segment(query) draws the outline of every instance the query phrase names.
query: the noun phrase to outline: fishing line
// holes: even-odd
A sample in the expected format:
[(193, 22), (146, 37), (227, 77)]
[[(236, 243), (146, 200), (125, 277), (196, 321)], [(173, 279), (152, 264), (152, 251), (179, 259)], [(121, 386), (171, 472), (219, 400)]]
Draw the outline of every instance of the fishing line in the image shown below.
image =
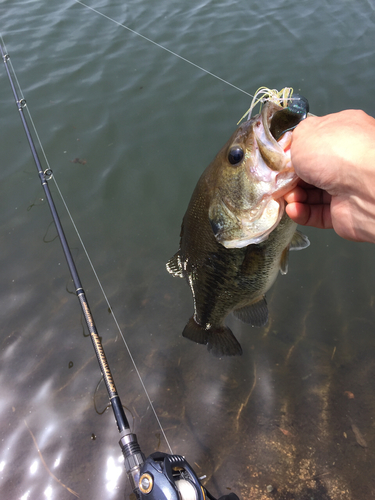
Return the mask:
[(79, 0), (75, 0), (75, 2), (83, 6), (117, 25), (140, 37), (158, 47), (180, 59), (189, 64), (222, 82), (243, 93), (250, 97), (254, 96), (233, 84), (213, 73), (193, 62), (171, 50), (158, 43), (136, 31), (119, 22), (82, 2)]
[[(53, 180), (67, 212), (75, 231), (84, 251), (96, 279), (101, 290), (108, 307), (111, 312), (114, 321), (123, 341), (143, 389), (145, 393), (164, 438), (172, 455), (173, 452), (157, 414), (154, 406), (149, 395), (131, 352), (114, 312), (97, 273), (83, 241), (60, 189), (53, 174)], [(48, 164), (45, 154), (41, 145), (40, 145), (45, 159)]]
[[(173, 453), (172, 449), (155, 409), (149, 394), (144, 383), (123, 333), (112, 308), (90, 257), (69, 209), (57, 182), (54, 173), (51, 177), (61, 198), (70, 220), (77, 235), (96, 279), (102, 292), (108, 307), (112, 314), (113, 319), (123, 341), (127, 351), (135, 370), (153, 413), (160, 428), (163, 436), (172, 455)], [(53, 174), (51, 168), (29, 109), (23, 96), (23, 93), (11, 60), (8, 56), (7, 63), (9, 65), (14, 76), (19, 93), (23, 102), (23, 109), (26, 110), (34, 133), (43, 156), (49, 171)], [(6, 54), (8, 53), (2, 36), (0, 33), (0, 38)]]

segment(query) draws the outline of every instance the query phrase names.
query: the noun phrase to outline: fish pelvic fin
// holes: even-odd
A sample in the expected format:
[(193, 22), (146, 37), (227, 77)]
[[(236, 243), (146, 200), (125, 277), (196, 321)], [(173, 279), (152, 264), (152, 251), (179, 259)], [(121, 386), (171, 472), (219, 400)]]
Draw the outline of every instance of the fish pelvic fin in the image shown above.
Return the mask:
[(307, 248), (310, 244), (308, 237), (302, 233), (300, 231), (296, 230), (290, 243), (284, 250), (282, 253), (280, 261), (280, 273), (284, 275), (288, 273), (288, 259), (290, 250), (301, 250)]
[(166, 267), (167, 271), (174, 277), (178, 277), (183, 278), (184, 276), (184, 272), (180, 255), (179, 251), (167, 262)]
[(268, 309), (266, 299), (264, 295), (261, 299), (254, 303), (234, 310), (233, 313), (236, 317), (242, 321), (242, 322), (250, 324), (255, 327), (261, 327), (267, 324), (268, 320)]
[(242, 355), (242, 350), (241, 346), (229, 328), (225, 326), (206, 328), (198, 324), (192, 316), (189, 320), (183, 331), (182, 335), (186, 338), (200, 344), (207, 345), (208, 351), (212, 353), (215, 357), (230, 356)]

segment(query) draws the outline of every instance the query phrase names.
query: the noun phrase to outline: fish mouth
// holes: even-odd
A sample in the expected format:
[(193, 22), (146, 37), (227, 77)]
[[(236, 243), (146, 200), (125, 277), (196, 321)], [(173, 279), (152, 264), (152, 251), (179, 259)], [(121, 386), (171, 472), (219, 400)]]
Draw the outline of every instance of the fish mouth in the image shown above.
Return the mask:
[(268, 168), (274, 171), (292, 171), (290, 156), (290, 148), (292, 140), (292, 133), (294, 129), (308, 114), (308, 101), (300, 96), (296, 96), (298, 100), (304, 100), (304, 106), (301, 111), (301, 105), (296, 112), (293, 105), (283, 107), (273, 102), (267, 102), (259, 115), (254, 126), (254, 134), (260, 153)]
[[(283, 107), (273, 102), (267, 102), (258, 116), (253, 130), (256, 143), (260, 156), (255, 163), (258, 167), (259, 173), (266, 173), (267, 180), (272, 176), (275, 180), (275, 185), (271, 196), (275, 200), (279, 199), (295, 185), (298, 179), (292, 166), (290, 150), (292, 141), (292, 135), (293, 131), (300, 122), (309, 116), (309, 105), (307, 100), (302, 96), (297, 95), (288, 101), (287, 106)], [(263, 163), (269, 168), (264, 169)]]
[(269, 125), (270, 132), (277, 142), (282, 136), (286, 132), (291, 131), (303, 120), (309, 115), (309, 104), (306, 98), (299, 95), (295, 95), (287, 100), (287, 106), (274, 113), (270, 122)]

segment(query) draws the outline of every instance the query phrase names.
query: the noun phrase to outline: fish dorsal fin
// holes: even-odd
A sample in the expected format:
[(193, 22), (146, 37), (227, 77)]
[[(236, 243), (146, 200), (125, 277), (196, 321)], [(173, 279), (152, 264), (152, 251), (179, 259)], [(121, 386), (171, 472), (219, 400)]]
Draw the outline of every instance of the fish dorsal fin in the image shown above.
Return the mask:
[(296, 230), (291, 241), (289, 248), (291, 250), (301, 250), (307, 248), (310, 244), (310, 242), (307, 236), (300, 232), (300, 231)]
[(284, 275), (288, 273), (288, 266), (289, 250), (301, 250), (307, 248), (310, 244), (310, 242), (306, 235), (297, 230), (296, 230), (290, 243), (284, 250), (281, 255), (280, 264), (280, 273)]
[(242, 307), (234, 310), (233, 313), (237, 318), (244, 322), (252, 325), (258, 327), (264, 326), (268, 321), (268, 310), (266, 300), (264, 296), (255, 303), (248, 305)]
[(167, 262), (166, 267), (167, 271), (174, 277), (178, 277), (183, 278), (184, 276), (183, 268), (179, 251)]

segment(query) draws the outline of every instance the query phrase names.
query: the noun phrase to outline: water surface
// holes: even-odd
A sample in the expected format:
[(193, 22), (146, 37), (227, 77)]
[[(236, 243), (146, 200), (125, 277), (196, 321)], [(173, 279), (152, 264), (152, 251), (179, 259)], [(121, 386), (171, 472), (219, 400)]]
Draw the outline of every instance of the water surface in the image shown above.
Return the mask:
[[(258, 87), (291, 87), (309, 99), (311, 111), (318, 115), (358, 107), (374, 116), (374, 9), (371, 2), (243, 2), (215, 1), (167, 2), (88, 0), (87, 4), (102, 15), (73, 0), (58, 3), (6, 0), (2, 2), (1, 31), (53, 172), (97, 271), (173, 451), (186, 457), (215, 497), (233, 491), (242, 499), (355, 500), (375, 498), (374, 453), (375, 434), (374, 247), (342, 240), (331, 231), (304, 230), (311, 240), (311, 248), (291, 255), (289, 275), (279, 278), (268, 297), (271, 320), (267, 328), (253, 329), (230, 317), (228, 321), (245, 351), (241, 358), (215, 359), (205, 349), (181, 337), (181, 332), (193, 309), (188, 286), (166, 274), (165, 263), (178, 249), (180, 223), (198, 177), (233, 131)], [(0, 493), (6, 499), (75, 498), (71, 490), (84, 499), (121, 499), (130, 495), (111, 409), (100, 415), (107, 402), (98, 367), (66, 266), (3, 68), (0, 72), (0, 162), (1, 316)], [(121, 396), (145, 455), (168, 448), (122, 340), (52, 181), (51, 188)], [(193, 62), (195, 66), (126, 29), (122, 24)]]

